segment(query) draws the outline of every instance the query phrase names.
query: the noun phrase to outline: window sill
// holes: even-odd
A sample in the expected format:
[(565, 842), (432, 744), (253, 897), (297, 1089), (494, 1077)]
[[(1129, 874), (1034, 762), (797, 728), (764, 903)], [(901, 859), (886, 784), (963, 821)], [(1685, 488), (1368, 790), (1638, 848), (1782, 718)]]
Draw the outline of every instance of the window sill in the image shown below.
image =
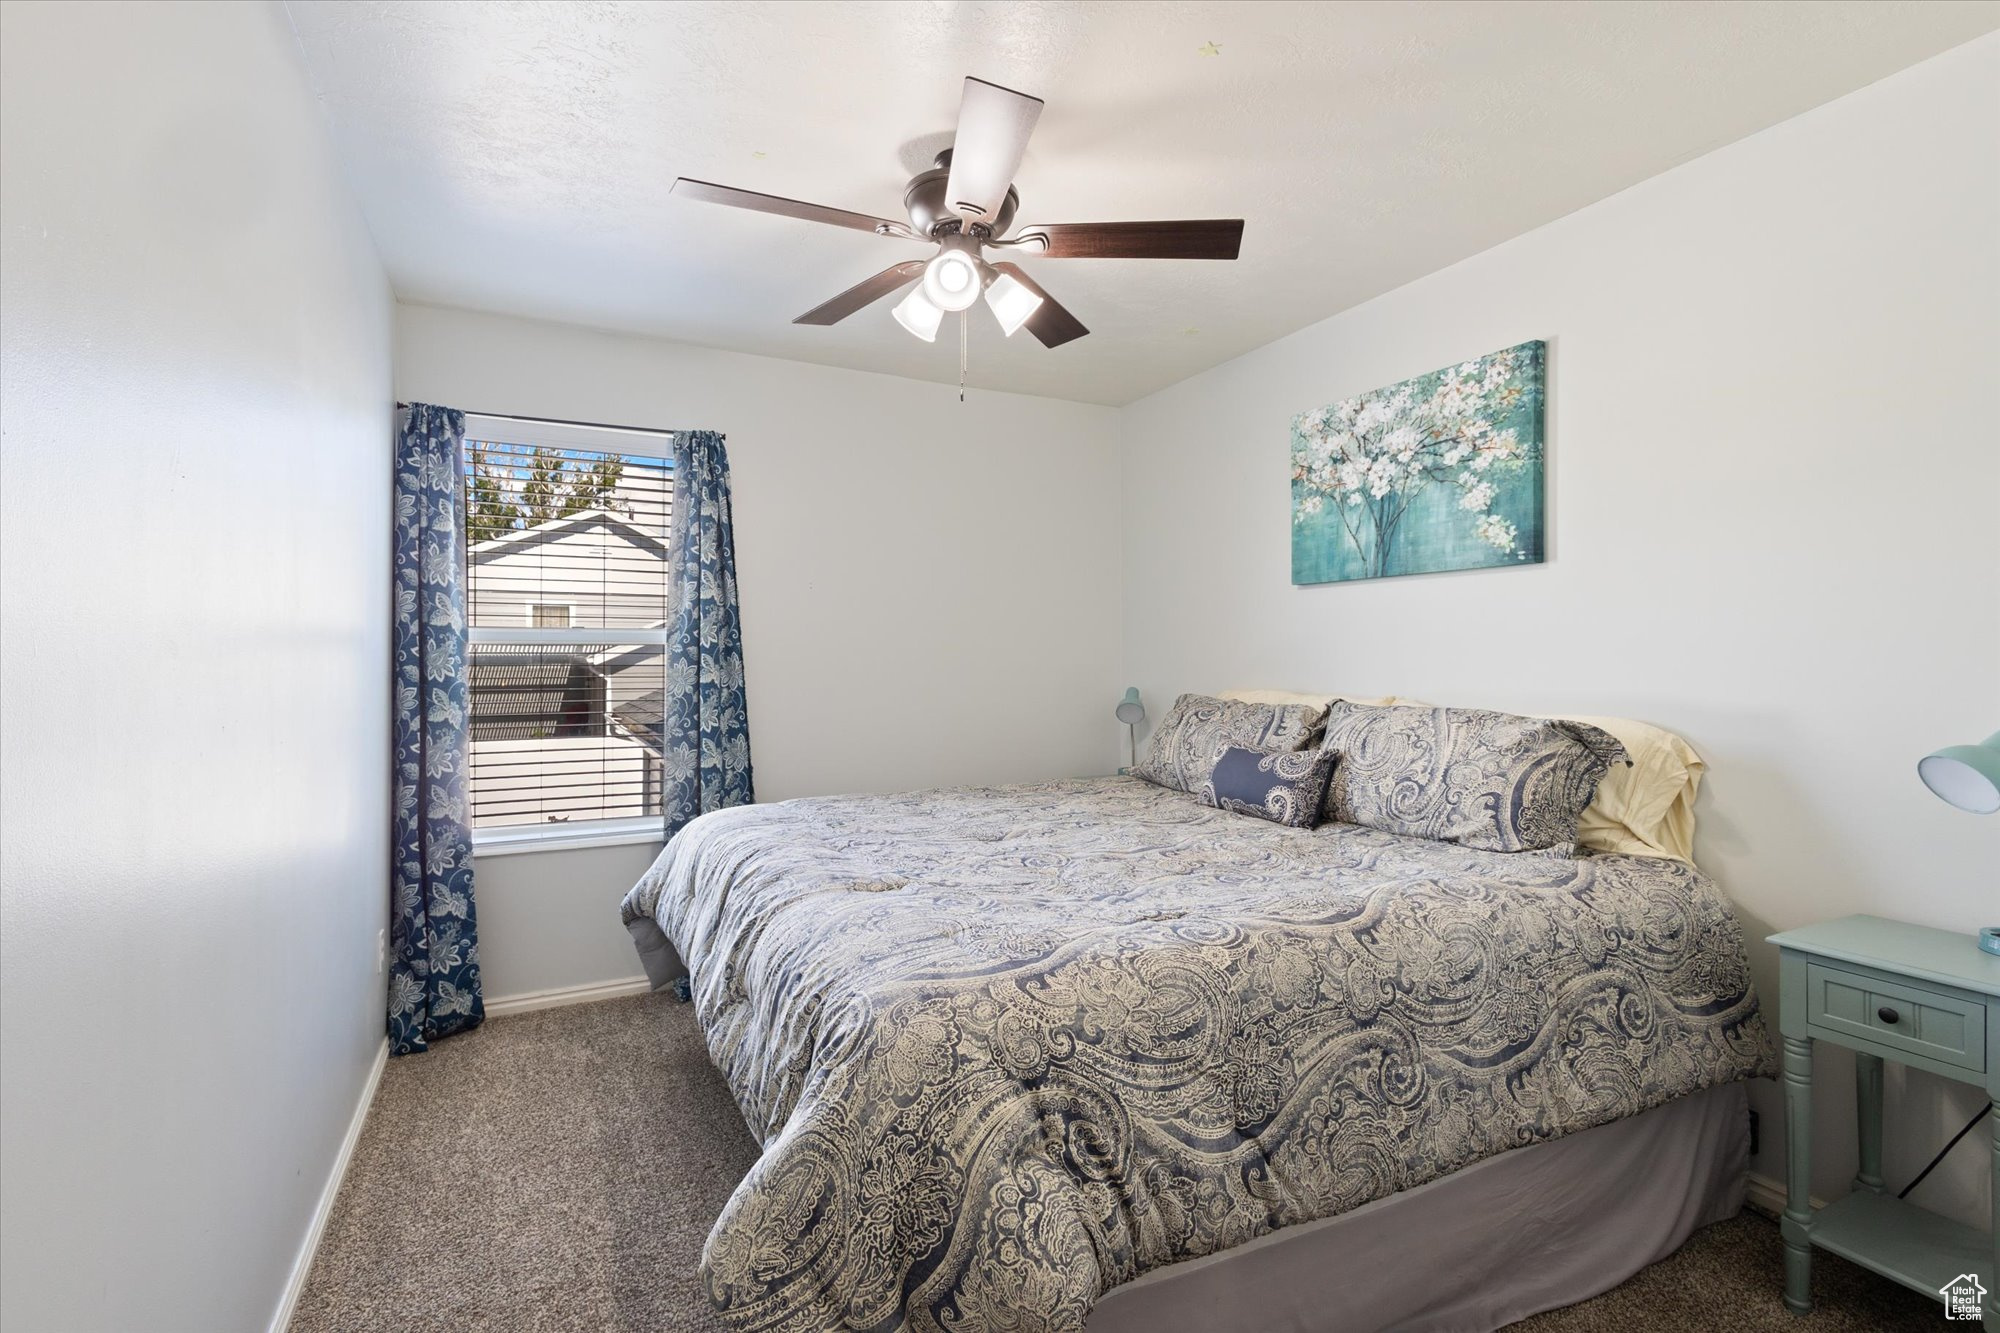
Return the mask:
[(555, 852), (589, 848), (650, 844), (657, 847), (664, 844), (662, 823), (657, 817), (640, 820), (599, 821), (580, 826), (535, 825), (474, 831), (473, 846), (475, 858), (503, 855)]

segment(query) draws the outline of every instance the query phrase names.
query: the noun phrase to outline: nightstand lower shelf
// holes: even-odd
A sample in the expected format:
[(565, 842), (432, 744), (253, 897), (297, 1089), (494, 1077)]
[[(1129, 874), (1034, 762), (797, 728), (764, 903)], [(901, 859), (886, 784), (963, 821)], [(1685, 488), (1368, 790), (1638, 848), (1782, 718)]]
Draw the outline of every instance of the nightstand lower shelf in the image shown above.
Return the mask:
[(1941, 1301), (1940, 1290), (1963, 1274), (1974, 1273), (1990, 1291), (1995, 1288), (1996, 1274), (1991, 1256), (1992, 1240), (1984, 1233), (1888, 1195), (1858, 1190), (1814, 1213), (1809, 1230), (1812, 1245), (1848, 1259), (1868, 1269)]

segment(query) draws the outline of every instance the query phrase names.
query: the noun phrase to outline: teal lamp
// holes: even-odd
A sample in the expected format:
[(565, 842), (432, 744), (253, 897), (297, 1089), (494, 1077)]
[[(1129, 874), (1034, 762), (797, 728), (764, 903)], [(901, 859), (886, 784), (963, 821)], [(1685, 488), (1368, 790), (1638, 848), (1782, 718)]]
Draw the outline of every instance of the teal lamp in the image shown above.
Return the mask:
[(1145, 712), (1137, 687), (1128, 687), (1115, 710), (1116, 719), (1128, 726), (1128, 741), (1131, 752), (1130, 766), (1136, 767), (1136, 725), (1145, 719)]
[[(1954, 807), (1971, 813), (1990, 814), (2000, 810), (2000, 731), (1980, 743), (1947, 747), (1924, 757), (1918, 764), (1919, 776), (1933, 793)], [(1979, 946), (1989, 953), (2000, 954), (2000, 925), (1981, 928)]]

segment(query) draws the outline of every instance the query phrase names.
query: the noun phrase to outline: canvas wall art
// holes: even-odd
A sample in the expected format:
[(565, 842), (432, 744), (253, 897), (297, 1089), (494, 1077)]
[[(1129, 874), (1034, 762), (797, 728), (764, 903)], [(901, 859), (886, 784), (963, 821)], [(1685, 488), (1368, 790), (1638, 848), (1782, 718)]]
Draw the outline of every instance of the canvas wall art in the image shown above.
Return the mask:
[(1544, 559), (1544, 398), (1546, 343), (1532, 341), (1304, 413), (1294, 419), (1292, 431), (1292, 560), (1294, 585), (1537, 563)]

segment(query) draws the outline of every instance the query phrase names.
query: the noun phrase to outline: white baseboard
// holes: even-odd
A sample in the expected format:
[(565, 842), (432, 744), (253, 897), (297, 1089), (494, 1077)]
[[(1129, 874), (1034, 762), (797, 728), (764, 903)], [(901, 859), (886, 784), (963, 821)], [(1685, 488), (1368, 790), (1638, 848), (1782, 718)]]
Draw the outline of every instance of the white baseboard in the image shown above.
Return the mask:
[(653, 988), (645, 976), (615, 981), (529, 992), (486, 1000), (484, 1006), (487, 1017), (497, 1017), (543, 1009), (620, 998), (649, 992)]
[[(1782, 1181), (1751, 1171), (1746, 1178), (1746, 1206), (1773, 1218), (1781, 1218), (1787, 1204), (1788, 1194), (1786, 1186)], [(1826, 1206), (1825, 1201), (1815, 1196), (1809, 1196), (1809, 1204), (1812, 1209), (1817, 1210)]]
[(285, 1333), (289, 1326), (363, 1128), (376, 1091), (384, 1072), (389, 1054), (389, 1041), (384, 1035), (362, 1089), (348, 1127), (316, 1206), (307, 1232), (270, 1325), (270, 1333)]

